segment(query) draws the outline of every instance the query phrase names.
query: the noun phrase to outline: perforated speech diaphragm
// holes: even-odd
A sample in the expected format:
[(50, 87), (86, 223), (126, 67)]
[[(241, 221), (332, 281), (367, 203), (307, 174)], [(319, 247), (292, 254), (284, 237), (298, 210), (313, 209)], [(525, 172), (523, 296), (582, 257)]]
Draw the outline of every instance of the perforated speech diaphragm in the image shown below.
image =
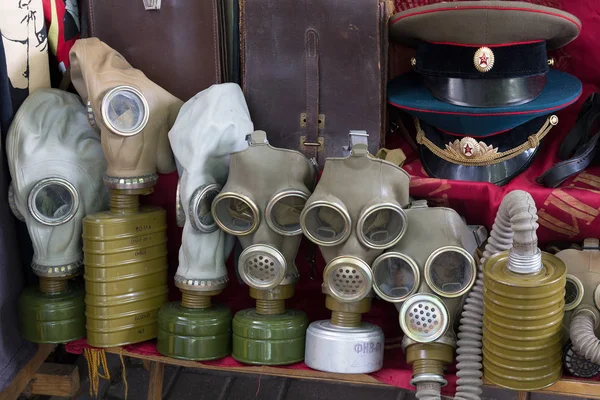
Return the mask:
[(249, 286), (261, 290), (271, 289), (279, 285), (285, 277), (286, 265), (285, 257), (278, 250), (271, 246), (257, 244), (248, 247), (241, 253), (238, 264), (238, 270), (242, 279)]
[(405, 335), (417, 342), (426, 343), (435, 341), (443, 335), (447, 330), (449, 326), (449, 314), (445, 305), (437, 296), (430, 294), (417, 294), (412, 296), (403, 303), (399, 315), (399, 319), (400, 325)]
[(368, 264), (359, 258), (348, 256), (342, 256), (336, 258), (329, 262), (324, 271), (324, 280), (328, 287), (331, 295), (341, 302), (355, 302), (361, 300), (367, 296), (371, 290), (373, 279), (372, 273)]

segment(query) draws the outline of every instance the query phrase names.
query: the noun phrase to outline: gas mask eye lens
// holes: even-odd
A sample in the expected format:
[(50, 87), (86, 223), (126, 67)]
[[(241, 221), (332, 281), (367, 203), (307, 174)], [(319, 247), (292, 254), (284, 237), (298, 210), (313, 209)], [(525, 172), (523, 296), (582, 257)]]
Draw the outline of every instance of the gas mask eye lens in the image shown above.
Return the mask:
[(390, 247), (397, 243), (402, 237), (406, 229), (406, 216), (404, 211), (401, 207), (390, 204), (388, 205), (379, 205), (371, 207), (362, 213), (358, 221), (357, 230), (359, 239), (365, 246), (376, 249), (385, 249)]
[(584, 292), (583, 284), (578, 278), (571, 274), (567, 274), (566, 278), (565, 293), (565, 311), (569, 311), (575, 309), (581, 302), (583, 298)]
[(133, 87), (125, 86), (120, 86), (113, 89), (106, 94), (102, 101), (102, 117), (105, 124), (113, 133), (124, 136), (132, 136), (140, 132), (145, 126), (148, 121), (148, 111), (149, 107), (142, 93)]
[(399, 302), (404, 300), (414, 293), (418, 287), (420, 279), (419, 270), (414, 261), (410, 258), (400, 253), (386, 253), (376, 259), (372, 266), (374, 281), (374, 289), (381, 298), (387, 301), (394, 302)]
[(210, 233), (215, 231), (217, 227), (211, 212), (211, 205), (215, 198), (219, 194), (221, 187), (217, 184), (211, 184), (207, 185), (204, 185), (195, 190), (190, 201), (189, 215), (191, 216), (191, 225), (196, 230), (205, 233)]
[(79, 204), (79, 198), (76, 190), (72, 184), (65, 180), (60, 178), (48, 178), (37, 183), (30, 192), (28, 203), (29, 210), (35, 219), (42, 224), (54, 226), (63, 224), (67, 222), (76, 214)]
[(349, 237), (351, 224), (349, 215), (347, 211), (336, 205), (322, 202), (315, 202), (304, 212), (300, 222), (301, 222), (304, 232), (309, 239), (315, 243), (324, 246), (334, 246), (344, 241)]
[(300, 191), (294, 190), (292, 191), (287, 191), (276, 194), (268, 203), (265, 212), (265, 217), (268, 224), (274, 231), (282, 235), (289, 236), (301, 234), (302, 232), (300, 225), (300, 215), (305, 206), (308, 195)]
[(428, 284), (432, 290), (441, 296), (446, 297), (457, 297), (462, 295), (468, 291), (472, 286), (476, 277), (476, 268), (474, 258), (465, 250), (459, 247), (447, 246), (439, 249), (432, 253), (428, 259), (425, 266), (425, 277)]
[(212, 214), (215, 221), (221, 228), (228, 233), (235, 235), (246, 235), (251, 233), (258, 227), (259, 215), (259, 211), (256, 205), (248, 197), (235, 193), (221, 193), (215, 197), (212, 206)]

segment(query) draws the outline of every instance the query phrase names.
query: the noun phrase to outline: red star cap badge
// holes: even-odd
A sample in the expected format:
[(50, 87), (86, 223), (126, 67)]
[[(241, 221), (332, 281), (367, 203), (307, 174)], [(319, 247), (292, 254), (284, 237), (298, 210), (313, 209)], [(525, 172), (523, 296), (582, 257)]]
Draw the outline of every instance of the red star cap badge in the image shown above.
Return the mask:
[(473, 148), (471, 148), (467, 143), (464, 147), (464, 154), (467, 155), (472, 155), (473, 153)]
[(479, 61), (480, 64), (483, 68), (483, 66), (487, 66), (489, 58), (486, 53), (484, 53), (480, 56)]

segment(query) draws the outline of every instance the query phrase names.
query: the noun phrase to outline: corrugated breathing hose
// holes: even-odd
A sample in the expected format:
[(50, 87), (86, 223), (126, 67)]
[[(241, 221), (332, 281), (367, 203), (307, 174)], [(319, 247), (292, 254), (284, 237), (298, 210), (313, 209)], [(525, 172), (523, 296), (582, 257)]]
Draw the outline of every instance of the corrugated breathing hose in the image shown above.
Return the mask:
[[(502, 201), (498, 211), (489, 237), (479, 264), (477, 280), (469, 293), (461, 315), (457, 345), (457, 388), (455, 399), (478, 400), (482, 392), (482, 337), (483, 315), (483, 271), (482, 267), (486, 260), (493, 255), (502, 251), (511, 250), (509, 258), (509, 269), (511, 264), (517, 270), (537, 268), (541, 267), (541, 253), (537, 246), (537, 210), (534, 202), (530, 194), (518, 189), (507, 194)], [(416, 397), (420, 400), (437, 400), (441, 398), (441, 384), (437, 382), (423, 382), (417, 384), (417, 390)]]

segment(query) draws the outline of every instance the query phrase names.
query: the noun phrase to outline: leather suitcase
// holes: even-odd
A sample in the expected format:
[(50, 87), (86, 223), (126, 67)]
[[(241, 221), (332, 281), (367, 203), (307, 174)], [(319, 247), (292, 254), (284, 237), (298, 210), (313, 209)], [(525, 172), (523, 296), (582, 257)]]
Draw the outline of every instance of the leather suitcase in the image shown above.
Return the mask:
[(152, 80), (184, 102), (212, 84), (228, 81), (231, 70), (228, 64), (228, 35), (231, 40), (232, 28), (231, 24), (233, 12), (228, 8), (234, 3), (230, 0), (86, 0), (87, 4), (88, 35), (98, 38), (122, 54), (132, 66), (141, 70)]
[(240, 45), (241, 83), (255, 127), (266, 131), (272, 146), (301, 150), (307, 157), (314, 158), (322, 169), (326, 157), (347, 155), (349, 130), (365, 130), (368, 134), (369, 150), (373, 154), (384, 145), (386, 97), (385, 90), (387, 72), (388, 20), (392, 9), (385, 0), (317, 0), (295, 1), (267, 0), (240, 0)]

